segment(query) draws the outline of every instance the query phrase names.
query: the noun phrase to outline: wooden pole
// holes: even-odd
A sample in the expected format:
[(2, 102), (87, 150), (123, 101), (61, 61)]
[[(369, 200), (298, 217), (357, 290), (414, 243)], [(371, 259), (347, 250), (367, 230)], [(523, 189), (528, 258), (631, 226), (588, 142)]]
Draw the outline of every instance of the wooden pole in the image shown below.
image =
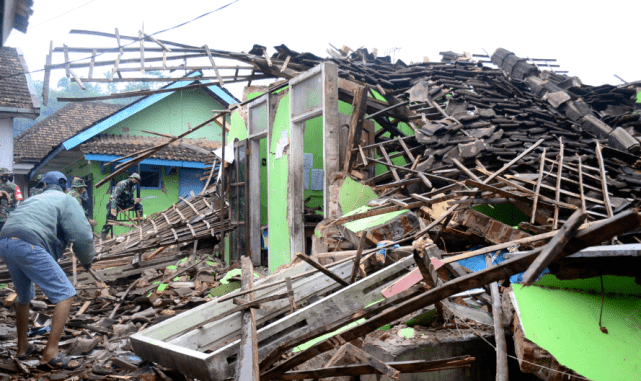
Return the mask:
[[(238, 358), (234, 379), (238, 381), (259, 381), (260, 377), (258, 362), (258, 347), (256, 321), (254, 312), (252, 308), (248, 308), (242, 312), (242, 327)], [(253, 265), (251, 259), (244, 255), (241, 260), (242, 274), (241, 290), (253, 289)], [(249, 302), (254, 300), (254, 293), (248, 295)]]
[(546, 154), (546, 148), (544, 148), (541, 157), (539, 172), (539, 176), (536, 185), (532, 211), (530, 223), (533, 224), (535, 223), (537, 205), (538, 205), (539, 194), (542, 180), (544, 171), (544, 166)]
[(343, 286), (349, 286), (349, 283), (348, 283), (326, 268), (320, 264), (315, 261), (305, 254), (301, 252), (296, 252), (296, 256), (300, 258), (327, 276)]
[[(492, 282), (490, 285), (491, 296), (492, 300), (492, 314), (494, 322), (494, 328), (497, 362), (497, 368), (496, 381), (509, 381), (508, 372), (508, 368), (507, 347), (503, 325), (502, 304), (497, 282)], [(492, 265), (492, 260), (491, 255), (487, 255), (486, 260), (488, 270)]]
[(355, 257), (349, 284), (352, 284), (356, 281), (356, 277), (358, 273), (358, 268), (359, 268), (363, 250), (365, 246), (366, 242), (366, 236), (367, 236), (366, 232), (362, 232), (360, 236), (360, 238), (359, 245)]
[(576, 210), (547, 245), (543, 249), (541, 253), (528, 269), (523, 276), (524, 282), (523, 281), (524, 286), (530, 286), (536, 279), (553, 260), (559, 255), (570, 240), (572, 238), (576, 235), (580, 227), (585, 221), (587, 217), (586, 213), (580, 210)]

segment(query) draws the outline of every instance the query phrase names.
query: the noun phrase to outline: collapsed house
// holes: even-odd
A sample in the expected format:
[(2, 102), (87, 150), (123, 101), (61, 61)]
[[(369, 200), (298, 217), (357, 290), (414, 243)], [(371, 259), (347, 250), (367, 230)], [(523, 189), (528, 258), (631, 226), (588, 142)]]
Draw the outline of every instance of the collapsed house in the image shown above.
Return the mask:
[[(368, 52), (333, 49), (327, 60), (280, 46), (272, 57), (259, 45), (246, 54), (177, 46), (209, 57), (217, 75), (211, 79), (223, 82), (212, 57), (233, 58), (253, 67), (251, 78), (283, 78), (269, 87), (248, 87), (242, 103), (230, 107), (230, 127), (200, 195), (149, 217), (143, 225), (116, 239), (98, 242), (100, 276), (119, 290), (100, 296), (101, 305), (89, 310), (90, 299), (74, 315), (84, 330), (77, 335), (130, 337), (131, 347), (105, 344), (98, 355), (102, 365), (110, 363), (122, 372), (138, 372), (143, 360), (154, 362), (153, 375), (163, 380), (171, 368), (194, 379), (308, 379), (350, 376), (410, 379), (412, 373), (451, 379), (507, 379), (508, 374), (524, 379), (529, 372), (544, 380), (632, 379), (640, 353), (630, 342), (641, 338), (638, 283), (639, 225), (638, 204), (641, 188), (638, 91), (635, 84), (594, 87), (582, 84), (578, 78), (540, 69), (535, 62), (501, 49), (477, 62), (470, 56), (444, 52), (442, 61), (406, 65)], [(267, 266), (269, 275), (254, 282), (254, 266)], [(79, 282), (86, 277), (69, 261), (63, 264)], [(131, 348), (138, 358), (135, 363), (122, 357)], [(103, 374), (94, 367), (73, 375)], [(188, 245), (181, 260), (174, 256), (181, 245)], [(98, 318), (103, 310), (113, 311), (107, 320)], [(130, 167), (148, 152), (130, 160)]]

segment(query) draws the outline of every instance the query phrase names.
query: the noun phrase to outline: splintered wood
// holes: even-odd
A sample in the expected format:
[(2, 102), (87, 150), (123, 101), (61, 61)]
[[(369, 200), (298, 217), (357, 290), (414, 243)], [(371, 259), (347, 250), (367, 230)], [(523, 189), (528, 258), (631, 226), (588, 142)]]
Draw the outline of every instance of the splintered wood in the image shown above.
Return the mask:
[[(185, 70), (213, 70), (212, 83), (195, 83), (175, 90), (267, 78), (287, 80), (269, 87), (271, 93), (287, 87), (287, 81), (329, 60), (338, 73), (338, 101), (352, 106), (352, 117), (346, 118), (340, 143), (345, 151), (331, 165), (342, 173), (327, 173), (332, 179), (352, 180), (373, 195), (355, 211), (341, 205), (343, 215), (326, 215), (313, 233), (328, 252), (315, 255), (292, 249), (297, 262), (254, 284), (250, 259), (242, 257), (242, 289), (190, 309), (188, 317), (179, 315), (135, 333), (130, 340), (140, 358), (173, 367), (187, 376), (204, 380), (235, 379), (287, 380), (370, 374), (398, 379), (401, 374), (484, 366), (475, 363), (472, 356), (414, 361), (383, 361), (354, 343), (385, 325), (398, 326), (402, 318), (436, 309), (435, 318), (426, 324), (435, 330), (483, 325), (493, 328), (497, 344), (497, 380), (507, 380), (507, 350), (503, 326), (502, 309), (510, 276), (524, 272), (522, 285), (534, 284), (546, 268), (561, 272), (579, 250), (609, 242), (638, 243), (641, 220), (637, 210), (641, 197), (640, 144), (641, 119), (636, 102), (637, 84), (590, 86), (557, 71), (541, 71), (541, 67), (500, 47), (490, 56), (442, 52), (442, 62), (429, 61), (408, 64), (361, 49), (328, 49), (330, 59), (294, 51), (281, 44), (271, 56), (265, 46), (256, 45), (246, 54), (157, 40), (141, 31), (138, 37), (99, 33), (116, 41), (111, 48), (92, 48), (91, 62), (74, 61), (68, 56), (89, 52), (84, 48), (64, 47), (51, 50), (45, 70), (48, 79), (51, 70), (64, 70), (80, 84), (100, 80), (80, 73), (99, 65), (111, 67), (114, 74), (174, 69), (174, 60), (205, 58), (206, 66), (184, 66)], [(119, 239), (102, 242), (99, 251), (106, 265), (148, 251), (137, 266), (165, 266), (166, 247), (193, 242), (194, 253), (208, 238), (220, 248), (226, 234), (237, 227), (230, 222), (225, 198), (205, 191), (145, 220), (137, 230)], [(123, 321), (151, 321), (150, 316), (169, 316), (173, 312), (134, 310), (130, 295), (140, 289), (157, 307), (167, 292), (185, 297), (182, 307), (206, 294), (183, 289), (218, 283), (199, 272), (203, 264), (194, 258), (179, 271), (149, 278), (106, 301), (82, 305), (76, 317), (98, 310), (110, 310)], [(133, 154), (118, 173), (184, 136), (180, 134), (159, 146)], [(320, 366), (305, 367), (307, 361), (332, 350)], [(121, 274), (107, 282), (144, 273), (132, 266)], [(327, 199), (340, 200), (340, 186), (325, 190)], [(168, 291), (149, 283), (158, 277), (163, 284), (182, 283)], [(483, 263), (475, 272), (458, 261), (472, 259)], [(585, 263), (577, 259), (576, 267), (563, 276), (578, 277)], [(114, 60), (95, 61), (95, 54), (118, 54)], [(220, 66), (214, 59), (237, 60), (238, 66)], [(203, 176), (209, 187), (216, 163)], [(62, 53), (64, 61), (52, 64), (53, 53)], [(486, 311), (468, 306), (477, 302), (492, 308)], [(83, 325), (104, 332), (99, 322)], [(162, 89), (141, 93), (146, 96), (168, 90)], [(501, 254), (512, 259), (492, 261)], [(235, 70), (234, 75), (224, 75), (224, 70)], [(71, 31), (80, 34), (96, 34), (88, 31)], [(249, 101), (230, 107), (243, 108)], [(0, 281), (9, 275), (0, 271)], [(591, 257), (598, 262), (601, 252)]]

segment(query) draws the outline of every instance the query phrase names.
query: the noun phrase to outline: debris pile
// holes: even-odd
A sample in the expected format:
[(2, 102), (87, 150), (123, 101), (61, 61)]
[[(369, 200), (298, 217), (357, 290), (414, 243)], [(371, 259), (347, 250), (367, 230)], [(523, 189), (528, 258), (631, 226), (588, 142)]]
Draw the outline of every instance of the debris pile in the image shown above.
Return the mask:
[[(292, 78), (320, 64), (338, 67), (338, 98), (353, 105), (338, 173), (332, 173), (327, 198), (340, 201), (338, 217), (328, 215), (315, 228), (315, 237), (329, 249), (295, 253), (292, 263), (258, 280), (248, 255), (227, 268), (211, 253), (222, 254), (226, 234), (241, 224), (231, 220), (228, 203), (211, 192), (180, 202), (124, 236), (99, 244), (101, 257), (96, 266), (110, 287), (91, 289), (85, 274), (75, 272), (81, 297), (90, 299), (76, 305), (65, 342), (75, 354), (92, 356), (93, 364), (63, 376), (83, 378), (198, 379), (286, 380), (369, 375), (398, 378), (403, 374), (456, 369), (456, 377), (506, 380), (513, 370), (534, 373), (542, 379), (585, 379), (588, 375), (565, 364), (526, 336), (526, 310), (519, 310), (517, 287), (535, 284), (548, 271), (556, 281), (600, 277), (602, 288), (589, 291), (601, 294), (601, 316), (607, 299), (602, 276), (637, 277), (641, 220), (637, 209), (641, 198), (641, 134), (635, 85), (590, 87), (577, 78), (539, 69), (535, 61), (523, 59), (502, 48), (480, 63), (467, 54), (443, 53), (443, 61), (407, 64), (361, 50), (332, 49), (328, 60), (279, 46), (271, 57), (258, 44), (247, 54), (205, 50), (208, 56), (232, 58), (253, 66), (256, 77)], [(33, 371), (13, 359), (0, 365), (13, 375)], [(193, 252), (178, 262), (170, 246), (190, 244)], [(591, 314), (592, 334), (609, 335), (605, 326)], [(510, 360), (506, 331), (514, 336), (516, 362)], [(474, 349), (487, 344), (493, 347), (490, 361)], [(235, 274), (228, 271), (237, 268), (236, 289), (223, 285)], [(390, 348), (412, 344), (411, 356)], [(363, 138), (373, 119), (379, 129)], [(275, 84), (267, 91), (274, 92), (286, 86), (288, 81)], [(439, 356), (423, 355), (435, 346), (440, 346)], [(351, 194), (349, 203), (340, 202), (345, 191)], [(222, 190), (229, 183), (222, 174)]]

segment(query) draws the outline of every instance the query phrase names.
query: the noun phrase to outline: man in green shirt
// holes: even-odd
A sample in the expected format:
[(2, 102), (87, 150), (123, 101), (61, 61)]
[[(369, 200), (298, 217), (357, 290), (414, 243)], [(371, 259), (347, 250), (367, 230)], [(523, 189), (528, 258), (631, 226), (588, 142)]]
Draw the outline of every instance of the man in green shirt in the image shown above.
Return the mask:
[(33, 345), (28, 342), (29, 304), (35, 295), (34, 283), (38, 285), (51, 302), (55, 304), (50, 334), (40, 362), (55, 368), (75, 368), (69, 363), (70, 359), (59, 352), (58, 344), (71, 308), (75, 290), (58, 263), (64, 249), (69, 243), (73, 243), (73, 252), (86, 270), (90, 269), (95, 253), (91, 228), (80, 205), (63, 191), (67, 181), (66, 177), (60, 172), (48, 172), (42, 180), (46, 185), (42, 194), (29, 198), (11, 213), (0, 233), (0, 257), (9, 270), (15, 290), (18, 295), (15, 307), (18, 338), (18, 349), (16, 354), (19, 359), (26, 359), (33, 351)]

